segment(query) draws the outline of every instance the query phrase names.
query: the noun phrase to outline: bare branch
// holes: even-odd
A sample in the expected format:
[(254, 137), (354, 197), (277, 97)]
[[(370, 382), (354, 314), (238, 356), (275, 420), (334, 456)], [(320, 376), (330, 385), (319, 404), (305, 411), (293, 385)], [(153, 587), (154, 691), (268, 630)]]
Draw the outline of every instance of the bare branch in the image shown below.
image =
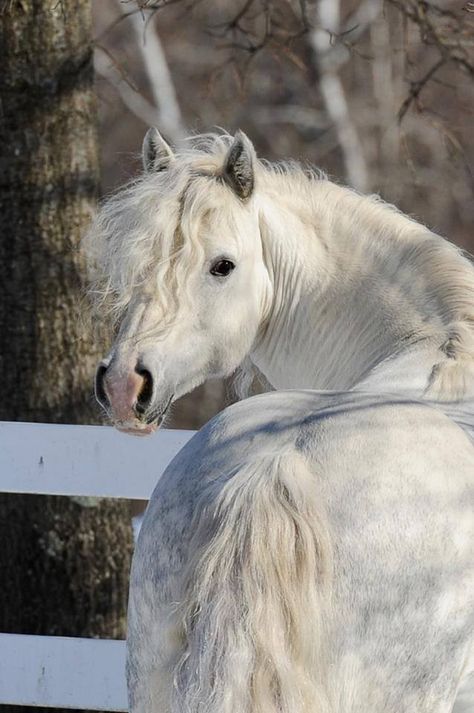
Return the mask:
[(155, 123), (171, 141), (179, 144), (184, 138), (186, 133), (174, 85), (164, 51), (156, 28), (146, 22), (143, 11), (147, 7), (147, 3), (139, 2), (141, 13), (129, 13), (129, 5), (118, 0), (121, 11), (126, 13), (135, 33), (153, 97), (157, 119)]
[(327, 112), (334, 125), (343, 155), (347, 179), (352, 186), (361, 191), (366, 191), (369, 186), (368, 171), (363, 149), (357, 130), (351, 118), (342, 82), (338, 74), (341, 62), (340, 58), (341, 46), (333, 43), (333, 38), (338, 36), (340, 32), (340, 7), (339, 0), (320, 0), (317, 4), (317, 15), (314, 29), (310, 32), (310, 39), (319, 75), (319, 86)]
[(144, 97), (138, 91), (125, 76), (123, 70), (110, 54), (110, 53), (97, 44), (94, 59), (94, 64), (96, 72), (110, 83), (117, 91), (126, 107), (147, 125), (152, 126), (157, 124), (159, 120), (159, 116), (155, 107)]
[(394, 7), (413, 25), (417, 27), (422, 42), (436, 50), (438, 54), (438, 58), (420, 79), (411, 80), (407, 79), (410, 89), (398, 112), (398, 121), (402, 121), (410, 107), (418, 98), (421, 92), (434, 78), (440, 68), (450, 63), (474, 78), (474, 59), (472, 51), (474, 47), (473, 37), (474, 31), (474, 24), (471, 17), (466, 14), (470, 11), (469, 3), (463, 8), (456, 10), (441, 7), (425, 0), (386, 0)]
[(398, 113), (398, 121), (401, 122), (412, 103), (416, 100), (423, 89), (436, 73), (446, 62), (445, 58), (441, 58), (432, 66), (420, 80), (411, 83), (411, 86), (409, 94), (403, 102)]
[(462, 10), (456, 11), (445, 9), (425, 0), (386, 0), (396, 8), (407, 18), (418, 27), (421, 39), (425, 44), (435, 47), (446, 62), (450, 61), (458, 65), (462, 69), (474, 77), (474, 58), (472, 54), (474, 47), (473, 37), (474, 29), (473, 19), (469, 14), (469, 4)]

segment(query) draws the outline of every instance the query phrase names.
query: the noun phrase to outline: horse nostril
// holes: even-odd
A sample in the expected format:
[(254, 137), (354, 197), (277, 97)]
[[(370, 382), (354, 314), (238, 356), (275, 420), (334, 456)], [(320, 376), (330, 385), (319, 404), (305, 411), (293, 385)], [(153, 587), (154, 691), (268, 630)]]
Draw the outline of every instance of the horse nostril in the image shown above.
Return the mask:
[(109, 405), (109, 401), (105, 390), (104, 383), (105, 375), (107, 371), (107, 365), (101, 364), (97, 369), (95, 381), (95, 395), (98, 402), (105, 408)]
[(137, 413), (144, 414), (151, 402), (153, 394), (153, 378), (150, 372), (146, 369), (137, 367), (135, 370), (143, 379), (143, 383), (137, 396), (136, 407), (135, 406)]

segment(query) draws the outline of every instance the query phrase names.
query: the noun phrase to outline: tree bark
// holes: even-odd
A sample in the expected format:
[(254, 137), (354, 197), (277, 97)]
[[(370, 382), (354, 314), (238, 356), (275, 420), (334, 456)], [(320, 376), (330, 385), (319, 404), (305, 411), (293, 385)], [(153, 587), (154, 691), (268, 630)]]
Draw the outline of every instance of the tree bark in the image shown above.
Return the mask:
[[(98, 158), (92, 61), (90, 0), (0, 0), (0, 372), (2, 379), (0, 419), (49, 422), (90, 423), (98, 418), (91, 387), (93, 370), (102, 346), (93, 342), (87, 327), (83, 261), (79, 242), (93, 212), (98, 191)], [(116, 637), (123, 636), (132, 538), (128, 504), (116, 501), (2, 494), (0, 498), (0, 632)]]

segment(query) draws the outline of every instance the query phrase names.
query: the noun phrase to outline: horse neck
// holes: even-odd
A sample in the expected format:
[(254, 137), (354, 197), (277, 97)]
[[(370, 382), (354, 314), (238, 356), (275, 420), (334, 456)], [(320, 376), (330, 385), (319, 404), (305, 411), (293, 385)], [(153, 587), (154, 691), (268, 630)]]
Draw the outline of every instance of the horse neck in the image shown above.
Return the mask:
[[(450, 340), (450, 329), (464, 310), (469, 299), (474, 303), (474, 272), (457, 250), (419, 224), (372, 197), (365, 197), (326, 181), (309, 180), (302, 177), (297, 185), (291, 186), (289, 176), (267, 178), (259, 200), (262, 240), (265, 259), (273, 285), (273, 298), (267, 319), (251, 356), (253, 362), (275, 388), (349, 389), (362, 386), (396, 390), (396, 386), (424, 390), (436, 361), (447, 357), (439, 350)], [(457, 272), (465, 276), (460, 281)]]

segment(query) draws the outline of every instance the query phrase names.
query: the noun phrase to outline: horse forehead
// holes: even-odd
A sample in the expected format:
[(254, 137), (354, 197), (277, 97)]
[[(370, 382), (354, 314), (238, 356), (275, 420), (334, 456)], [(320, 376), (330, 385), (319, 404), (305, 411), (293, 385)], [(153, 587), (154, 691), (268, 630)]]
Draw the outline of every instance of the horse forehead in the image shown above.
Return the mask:
[[(196, 239), (198, 229), (201, 246), (212, 251), (233, 247), (244, 249), (242, 234), (248, 235), (253, 217), (252, 212), (245, 209), (226, 186), (222, 184), (217, 175), (195, 170), (189, 163), (165, 171), (162, 176), (151, 176), (143, 182), (143, 193), (144, 203), (136, 202), (132, 196), (131, 204), (134, 220), (138, 219), (145, 224), (152, 224), (155, 234), (172, 231), (178, 241), (188, 242), (186, 236)], [(156, 200), (156, 211), (152, 208)]]
[(229, 218), (240, 221), (245, 220), (245, 216), (250, 216), (253, 212), (251, 208), (252, 203), (242, 201), (225, 182), (217, 170), (212, 171), (195, 169), (191, 165), (186, 173), (187, 177), (179, 198), (184, 212), (200, 213), (207, 216), (209, 220), (225, 220)]

